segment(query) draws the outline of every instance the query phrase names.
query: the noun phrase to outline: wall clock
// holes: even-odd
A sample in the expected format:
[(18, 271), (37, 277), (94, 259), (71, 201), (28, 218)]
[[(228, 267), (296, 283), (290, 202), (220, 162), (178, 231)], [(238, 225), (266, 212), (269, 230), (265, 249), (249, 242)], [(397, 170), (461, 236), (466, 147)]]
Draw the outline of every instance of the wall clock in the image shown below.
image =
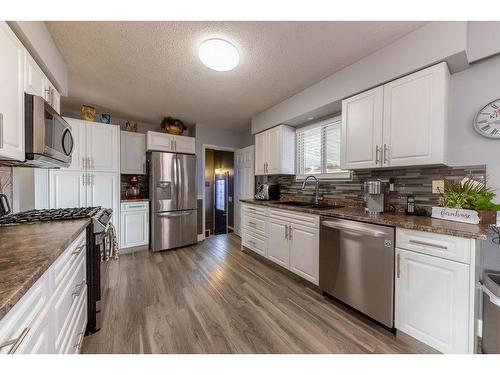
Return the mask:
[(478, 112), (474, 120), (473, 125), (475, 130), (480, 134), (486, 137), (491, 138), (496, 138), (500, 139), (500, 99), (496, 99), (485, 106)]

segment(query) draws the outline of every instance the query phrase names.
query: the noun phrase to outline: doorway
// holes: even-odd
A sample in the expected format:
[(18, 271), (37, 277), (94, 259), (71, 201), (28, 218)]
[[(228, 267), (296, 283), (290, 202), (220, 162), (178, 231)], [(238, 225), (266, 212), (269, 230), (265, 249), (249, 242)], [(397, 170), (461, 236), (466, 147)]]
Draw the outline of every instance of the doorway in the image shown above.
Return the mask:
[(205, 179), (204, 183), (205, 191), (204, 195), (205, 205), (205, 237), (212, 235), (225, 234), (233, 231), (234, 225), (234, 206), (233, 202), (234, 190), (234, 152), (205, 148)]

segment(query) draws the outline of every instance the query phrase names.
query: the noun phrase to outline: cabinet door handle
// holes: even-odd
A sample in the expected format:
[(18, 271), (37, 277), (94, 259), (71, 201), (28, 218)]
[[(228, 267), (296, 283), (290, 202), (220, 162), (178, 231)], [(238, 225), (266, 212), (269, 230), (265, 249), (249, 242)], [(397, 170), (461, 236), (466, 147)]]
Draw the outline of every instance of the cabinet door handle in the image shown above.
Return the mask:
[(447, 250), (448, 248), (447, 246), (435, 244), (423, 241), (416, 240), (410, 239), (409, 242), (414, 244), (426, 246), (432, 247), (444, 250)]
[(84, 187), (85, 183), (85, 178), (86, 174), (82, 174), (82, 184)]
[(174, 138), (174, 147), (177, 152), (177, 150), (176, 141)]
[(397, 253), (396, 258), (396, 272), (397, 278), (400, 278), (400, 253)]
[(292, 229), (291, 225), (287, 226), (289, 227), (289, 236), (288, 234), (289, 240), (292, 240)]
[(376, 145), (376, 159), (375, 163), (377, 166), (380, 160), (381, 162), (381, 158), (379, 157), (381, 152), (381, 147), (378, 145)]
[(84, 331), (83, 331), (79, 333), (77, 337), (77, 342), (74, 346), (73, 344), (73, 348), (77, 348), (75, 349), (79, 350), (83, 341), (84, 333)]
[(0, 148), (3, 148), (3, 117), (3, 113), (0, 113)]
[(388, 144), (384, 144), (383, 147), (383, 164), (389, 163), (388, 155), (389, 151), (389, 146), (386, 145)]
[(82, 282), (76, 285), (75, 290), (72, 294), (72, 296), (77, 297), (79, 297), (81, 294), (86, 283), (86, 282), (84, 279)]
[(13, 345), (12, 346), (8, 352), (8, 354), (14, 354), (17, 350), (27, 335), (30, 329), (29, 327), (26, 327), (21, 333), (18, 338), (6, 341), (5, 342), (0, 344), (0, 348), (2, 348)]
[(284, 235), (285, 239), (288, 239), (288, 225), (285, 225), (285, 230)]
[(86, 244), (82, 245), (76, 248), (71, 254), (74, 255), (78, 255), (82, 252), (85, 247), (86, 249), (86, 245), (84, 245)]

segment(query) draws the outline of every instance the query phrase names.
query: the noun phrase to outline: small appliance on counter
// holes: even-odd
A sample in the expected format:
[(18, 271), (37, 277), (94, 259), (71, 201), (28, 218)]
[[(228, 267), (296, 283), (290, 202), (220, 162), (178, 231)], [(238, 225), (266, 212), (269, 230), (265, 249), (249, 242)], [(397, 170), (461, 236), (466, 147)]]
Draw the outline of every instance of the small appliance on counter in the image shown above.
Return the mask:
[(380, 180), (372, 180), (364, 182), (364, 190), (365, 194), (364, 198), (366, 205), (365, 211), (371, 213), (381, 213), (385, 211), (384, 207), (385, 203), (386, 187), (388, 181)]
[(268, 182), (262, 184), (258, 186), (257, 190), (257, 194), (255, 194), (255, 199), (260, 200), (278, 200), (280, 196), (280, 192), (279, 185), (274, 183), (270, 183)]
[(137, 177), (135, 176), (131, 176), (128, 181), (129, 187), (126, 189), (125, 194), (126, 198), (138, 198), (140, 195), (140, 189), (138, 185), (139, 181)]
[(11, 213), (11, 208), (8, 201), (7, 196), (4, 194), (0, 194), (0, 217), (7, 215)]

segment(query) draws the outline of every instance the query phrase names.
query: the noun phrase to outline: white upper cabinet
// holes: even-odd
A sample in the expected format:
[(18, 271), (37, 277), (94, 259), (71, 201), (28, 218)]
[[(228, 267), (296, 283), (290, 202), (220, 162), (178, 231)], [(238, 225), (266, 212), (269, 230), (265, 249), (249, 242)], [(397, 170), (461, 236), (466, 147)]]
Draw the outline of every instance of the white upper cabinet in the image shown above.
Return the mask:
[(146, 138), (147, 147), (147, 151), (155, 151), (174, 152), (190, 154), (195, 154), (195, 138), (193, 137), (181, 136), (173, 135), (166, 133), (148, 131)]
[(63, 118), (71, 125), (74, 144), (72, 155), (72, 160), (71, 165), (66, 169), (73, 170), (82, 170), (86, 169), (87, 162), (86, 147), (86, 126), (85, 121), (77, 119), (69, 118)]
[(2, 84), (2, 88), (0, 91), (0, 158), (10, 159), (21, 161), (25, 161), (24, 142), (24, 48), (5, 22), (0, 22), (0, 49), (1, 53), (0, 62), (0, 80)]
[(346, 169), (354, 169), (386, 167), (438, 164), (445, 164), (445, 137), (446, 133), (449, 89), (449, 73), (446, 63), (441, 63), (404, 77), (342, 101), (342, 149), (341, 168)]
[(120, 168), (122, 174), (146, 174), (146, 170), (145, 166), (146, 162), (146, 138), (145, 134), (124, 131), (120, 131)]
[(57, 113), (60, 113), (60, 95), (54, 85), (50, 82), (48, 78), (46, 78), (45, 81), (45, 95), (44, 97), (47, 102), (55, 109)]
[(88, 169), (99, 171), (119, 172), (119, 146), (120, 142), (119, 127), (114, 125), (95, 123), (87, 123), (87, 155), (89, 159)]
[(384, 94), (383, 87), (377, 87), (377, 88), (367, 91), (345, 100), (342, 103), (342, 135), (341, 164), (343, 169), (373, 168), (382, 165), (381, 150), (383, 138), (382, 136), (383, 124), (383, 100)]
[(281, 125), (256, 135), (255, 136), (255, 175), (295, 174), (295, 128), (285, 125)]
[(24, 54), (25, 58), (24, 70), (25, 74), (25, 92), (34, 95), (45, 97), (46, 79), (45, 75), (31, 56), (26, 50)]
[(449, 73), (446, 63), (442, 63), (402, 78), (384, 85), (384, 127), (383, 134), (385, 165), (392, 166), (401, 166), (435, 164), (445, 163), (445, 133), (447, 125)]

